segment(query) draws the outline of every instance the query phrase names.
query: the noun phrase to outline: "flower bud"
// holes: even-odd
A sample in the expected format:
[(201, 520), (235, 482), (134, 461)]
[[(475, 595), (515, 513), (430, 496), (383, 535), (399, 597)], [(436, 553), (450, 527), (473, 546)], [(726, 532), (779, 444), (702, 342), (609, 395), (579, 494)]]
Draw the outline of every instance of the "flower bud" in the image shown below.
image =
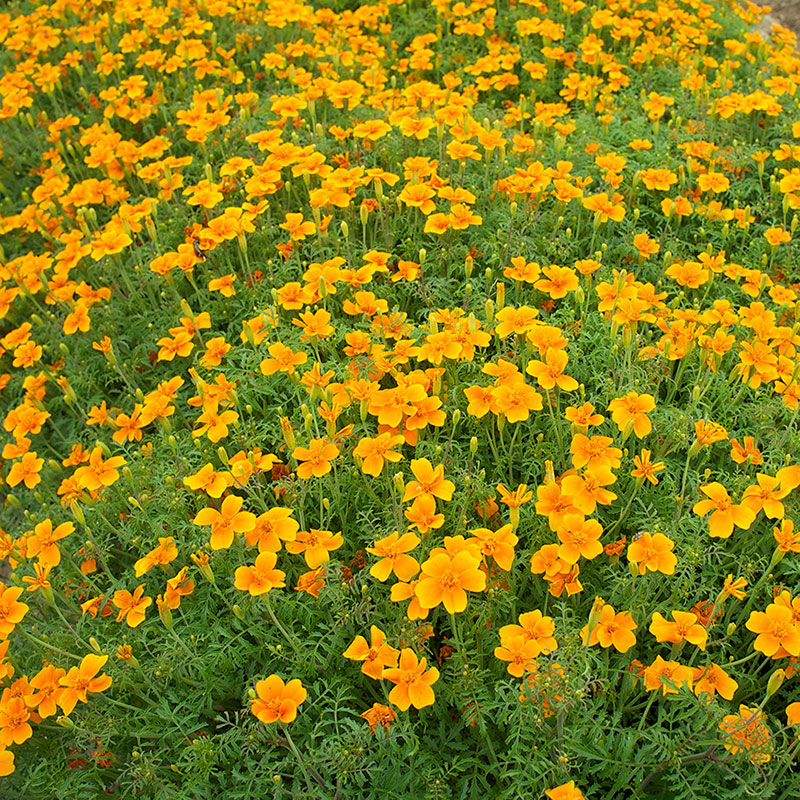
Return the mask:
[(162, 595), (158, 595), (156, 600), (159, 616), (161, 621), (168, 630), (172, 629), (174, 624), (172, 612)]
[[(85, 517), (81, 508), (77, 501), (74, 500), (70, 502), (70, 509), (72, 513), (76, 520), (80, 524), (85, 526)], [(10, 501), (11, 495), (8, 496)]]
[(235, 616), (240, 620), (244, 621), (244, 615), (239, 604), (232, 605), (232, 610)]
[(405, 491), (404, 474), (402, 471), (394, 474), (393, 479), (393, 483), (395, 488), (401, 496)]
[(476, 436), (472, 436), (470, 440), (469, 448), (473, 456), (477, 452), (478, 446), (478, 440)]
[(780, 689), (786, 677), (785, 669), (779, 668), (774, 671), (770, 677), (767, 685), (766, 696), (768, 698), (775, 694)]

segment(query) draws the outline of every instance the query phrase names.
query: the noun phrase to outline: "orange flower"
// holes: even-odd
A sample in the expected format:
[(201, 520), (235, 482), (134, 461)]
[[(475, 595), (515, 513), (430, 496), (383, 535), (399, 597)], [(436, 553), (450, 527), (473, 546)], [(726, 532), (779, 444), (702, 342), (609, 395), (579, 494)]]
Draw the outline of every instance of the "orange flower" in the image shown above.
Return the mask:
[(96, 447), (91, 452), (88, 466), (79, 467), (73, 475), (79, 482), (82, 488), (91, 491), (110, 486), (120, 477), (117, 468), (126, 464), (125, 459), (118, 456), (102, 460), (103, 452), (100, 447)]
[(703, 516), (713, 509), (714, 512), (709, 519), (709, 533), (710, 537), (729, 538), (735, 526), (745, 530), (749, 529), (755, 519), (755, 513), (743, 505), (735, 505), (724, 486), (716, 481), (700, 487), (700, 491), (709, 498), (696, 503), (693, 508), (693, 512), (699, 516)]
[(545, 791), (546, 796), (552, 800), (585, 800), (584, 796), (580, 790), (576, 787), (574, 781), (570, 781)]
[(717, 692), (725, 699), (730, 701), (738, 688), (738, 683), (733, 679), (719, 666), (713, 663), (705, 667), (693, 668), (694, 691), (697, 696), (704, 692), (713, 696)]
[(295, 540), (286, 542), (286, 548), (289, 553), (296, 554), (302, 553), (309, 568), (313, 570), (330, 560), (330, 552), (341, 547), (344, 542), (341, 532), (335, 533), (325, 530), (310, 529), (309, 531), (298, 531)]
[(303, 213), (287, 213), (285, 216), (285, 222), (280, 224), (279, 227), (287, 230), (290, 236), (293, 241), (300, 241), (316, 232), (316, 225), (310, 221), (303, 221)]
[(104, 691), (112, 685), (112, 678), (104, 674), (97, 674), (108, 659), (108, 655), (87, 654), (82, 660), (79, 667), (72, 667), (59, 681), (60, 686), (64, 687), (57, 701), (66, 715), (70, 714), (79, 700), (87, 704), (87, 692), (97, 693)]
[(646, 415), (655, 408), (655, 398), (649, 394), (638, 394), (634, 392), (630, 392), (623, 397), (612, 400), (607, 409), (612, 412), (612, 418), (622, 433), (631, 430), (641, 439), (652, 431), (652, 424)]
[(512, 531), (512, 524), (507, 524), (495, 531), (485, 528), (473, 529), (469, 531), (473, 536), (479, 540), (479, 548), (484, 557), (491, 557), (500, 569), (507, 571), (511, 569), (515, 555), (514, 548), (518, 542), (518, 538)]
[(371, 640), (369, 645), (363, 636), (357, 636), (343, 654), (344, 658), (363, 662), (361, 669), (363, 673), (376, 680), (383, 679), (385, 668), (397, 668), (399, 651), (387, 644), (385, 635), (376, 625), (370, 627)]
[(427, 534), (431, 529), (437, 529), (443, 526), (445, 519), (444, 514), (436, 514), (436, 501), (433, 495), (426, 494), (420, 496), (415, 499), (409, 508), (404, 511), (404, 515), (409, 521), (411, 527), (416, 527), (420, 534)]
[(394, 452), (393, 448), (403, 444), (405, 438), (401, 435), (394, 435), (388, 432), (380, 434), (376, 437), (363, 437), (352, 452), (364, 461), (361, 466), (362, 472), (376, 477), (381, 474), (386, 461), (397, 462), (403, 458), (402, 454)]
[(586, 402), (579, 407), (568, 406), (565, 411), (565, 418), (585, 433), (589, 426), (596, 426), (601, 424), (605, 419), (605, 417), (597, 413), (593, 404)]
[(8, 587), (4, 584), (0, 582), (0, 638), (6, 638), (27, 613), (29, 609), (27, 605), (17, 600), (23, 592), (23, 587)]
[(746, 628), (752, 632), (758, 634), (754, 644), (754, 649), (770, 657), (774, 656), (781, 647), (790, 655), (795, 656), (800, 655), (800, 627), (795, 622), (792, 609), (784, 605), (773, 603), (768, 605), (765, 612), (753, 611), (746, 623)]
[(230, 548), (233, 541), (235, 533), (245, 533), (253, 529), (256, 523), (256, 517), (252, 512), (241, 511), (243, 499), (235, 495), (229, 495), (223, 501), (219, 511), (214, 508), (205, 508), (200, 510), (193, 520), (193, 524), (200, 526), (211, 525), (210, 547), (215, 550)]
[(658, 642), (666, 642), (677, 644), (687, 641), (698, 646), (701, 650), (705, 649), (707, 638), (707, 631), (699, 622), (697, 617), (693, 612), (672, 611), (673, 622), (668, 621), (658, 612), (654, 612), (649, 630), (654, 635)]
[(752, 764), (766, 764), (772, 757), (767, 751), (769, 744), (770, 733), (766, 723), (766, 715), (757, 708), (752, 709), (744, 705), (740, 705), (738, 714), (726, 715), (720, 723), (719, 728), (729, 736), (724, 744), (725, 748), (734, 755), (740, 752), (746, 752)]
[(21, 744), (32, 736), (32, 729), (29, 723), (30, 715), (26, 701), (23, 697), (10, 695), (9, 690), (5, 690), (0, 705), (0, 747), (5, 748), (12, 744)]
[(646, 478), (652, 485), (657, 485), (659, 481), (655, 476), (656, 472), (666, 469), (663, 461), (653, 463), (651, 460), (651, 451), (647, 449), (642, 449), (640, 456), (634, 456), (634, 461), (635, 469), (631, 471), (630, 476), (637, 478), (637, 484), (642, 483)]
[(296, 472), (299, 478), (306, 480), (313, 476), (320, 477), (330, 472), (332, 468), (330, 462), (340, 454), (340, 449), (326, 438), (311, 439), (308, 449), (304, 447), (295, 447), (291, 455), (299, 462)]
[(249, 531), (245, 532), (245, 541), (248, 546), (258, 545), (259, 552), (277, 552), (281, 550), (283, 541), (294, 541), (299, 528), (299, 523), (291, 517), (293, 510), (288, 508), (274, 507), (256, 518), (254, 527)]
[(431, 687), (439, 678), (439, 671), (434, 667), (427, 669), (427, 662), (425, 658), (419, 660), (411, 648), (405, 648), (401, 651), (398, 668), (385, 669), (383, 677), (395, 684), (389, 695), (389, 701), (395, 705), (402, 711), (406, 711), (411, 705), (418, 709), (434, 704), (435, 699), (434, 693)]
[(380, 557), (379, 561), (370, 568), (370, 574), (382, 582), (386, 581), (393, 572), (400, 581), (406, 582), (419, 572), (420, 566), (416, 559), (406, 554), (420, 543), (420, 538), (413, 533), (407, 533), (401, 536), (396, 531), (376, 542), (374, 546), (366, 548), (367, 552)]
[(119, 622), (124, 618), (130, 627), (136, 627), (144, 621), (147, 607), (151, 605), (152, 601), (151, 597), (143, 596), (144, 588), (144, 584), (141, 584), (132, 594), (126, 590), (116, 590), (112, 601), (114, 606), (120, 609), (116, 621)]
[(681, 665), (674, 661), (666, 661), (658, 656), (654, 662), (644, 670), (643, 677), (645, 689), (651, 691), (661, 689), (663, 694), (677, 694), (681, 684), (686, 684), (691, 690), (693, 679), (693, 673), (690, 667)]
[(482, 592), (486, 586), (486, 574), (479, 569), (480, 559), (469, 550), (465, 549), (454, 554), (442, 552), (432, 556), (421, 565), (422, 575), (415, 589), (415, 594), (422, 608), (431, 609), (442, 603), (450, 614), (463, 612), (467, 605), (467, 591)]
[(503, 643), (519, 635), (526, 642), (532, 642), (536, 645), (534, 655), (548, 654), (557, 649), (558, 645), (557, 641), (554, 637), (555, 625), (554, 621), (551, 617), (543, 615), (539, 609), (523, 613), (518, 618), (519, 625), (514, 624), (502, 626), (498, 632)]
[(569, 564), (575, 564), (581, 556), (590, 560), (604, 552), (599, 539), (604, 529), (596, 519), (586, 519), (582, 514), (565, 514), (562, 525), (556, 532), (562, 543), (558, 550), (558, 554), (561, 559)]
[(427, 458), (413, 459), (410, 463), (410, 468), (416, 480), (406, 484), (402, 502), (407, 502), (423, 495), (427, 495), (447, 501), (451, 500), (455, 487), (454, 483), (444, 478), (444, 465), (438, 465), (434, 468)]
[(295, 367), (306, 363), (308, 358), (307, 354), (301, 351), (293, 351), (284, 344), (277, 342), (269, 347), (268, 350), (270, 357), (261, 361), (260, 366), (262, 374), (268, 376), (280, 371), (290, 375), (295, 372)]
[(573, 378), (563, 373), (569, 357), (565, 351), (550, 348), (547, 352), (544, 362), (536, 360), (530, 361), (526, 368), (526, 372), (535, 378), (543, 389), (550, 390), (557, 386), (563, 391), (573, 391), (578, 388), (578, 382)]
[(786, 510), (780, 500), (787, 496), (792, 489), (786, 488), (780, 488), (780, 482), (778, 478), (760, 473), (756, 474), (757, 484), (746, 488), (742, 496), (742, 507), (748, 508), (756, 515), (763, 510), (766, 516), (771, 519), (783, 519)]
[(72, 522), (65, 522), (53, 529), (51, 519), (45, 519), (34, 527), (32, 535), (28, 535), (26, 557), (31, 558), (38, 556), (40, 562), (52, 567), (60, 564), (61, 554), (57, 542), (74, 532), (74, 526)]
[(252, 713), (263, 723), (268, 724), (278, 721), (285, 723), (290, 723), (296, 718), (298, 706), (306, 700), (307, 692), (299, 679), (290, 680), (286, 685), (278, 675), (272, 675), (264, 680), (258, 681), (255, 688), (257, 699), (250, 700)]
[(397, 716), (395, 712), (388, 706), (378, 703), (374, 703), (372, 708), (361, 714), (359, 716), (367, 721), (369, 725), (371, 733), (374, 735), (378, 725), (381, 725), (388, 730), (390, 724)]
[(286, 574), (282, 571), (275, 568), (277, 557), (275, 553), (267, 551), (258, 555), (253, 566), (242, 566), (237, 568), (235, 572), (235, 587), (240, 590), (249, 592), (252, 597), (267, 593), (272, 589), (284, 587)]
[(13, 464), (6, 478), (7, 485), (13, 487), (23, 482), (27, 489), (34, 489), (41, 481), (41, 476), (39, 475), (44, 463), (44, 459), (37, 457), (36, 451), (30, 451), (23, 454), (21, 460), (14, 463)]
[(225, 473), (215, 471), (210, 461), (197, 472), (183, 479), (183, 483), (189, 488), (194, 491), (202, 490), (215, 499), (221, 496), (229, 484)]
[(588, 624), (581, 631), (582, 641), (586, 644), (588, 635), (588, 647), (598, 643), (605, 648), (614, 647), (618, 652), (625, 653), (636, 643), (636, 638), (632, 631), (638, 627), (629, 612), (622, 612), (616, 613), (611, 605), (604, 603), (598, 620), (590, 632)]
[(174, 542), (173, 537), (159, 537), (159, 545), (144, 556), (136, 561), (134, 565), (135, 573), (136, 577), (140, 577), (150, 570), (155, 565), (163, 566), (168, 564), (176, 558), (178, 554), (177, 546)]
[(515, 636), (508, 636), (503, 639), (501, 645), (495, 648), (494, 653), (495, 657), (501, 660), (509, 662), (507, 668), (508, 673), (516, 677), (522, 677), (526, 672), (530, 672), (536, 669), (536, 657), (541, 651), (536, 641), (526, 639), (520, 635)]
[(725, 579), (722, 592), (723, 596), (731, 596), (739, 600), (743, 600), (745, 598), (745, 594), (744, 590), (748, 583), (748, 581), (741, 577), (734, 579), (732, 574), (729, 574)]
[(46, 718), (55, 714), (57, 710), (57, 703), (63, 690), (60, 685), (60, 679), (66, 675), (66, 670), (56, 667), (52, 664), (47, 664), (30, 680), (30, 686), (37, 691), (32, 697), (27, 700), (28, 704), (36, 709), (40, 717)]
[(638, 569), (641, 576), (649, 571), (653, 572), (657, 571), (669, 575), (673, 574), (678, 558), (671, 552), (674, 546), (674, 542), (661, 533), (652, 534), (643, 531), (628, 547), (627, 556), (629, 562), (639, 565)]
[(577, 475), (565, 475), (561, 481), (562, 491), (579, 512), (585, 515), (594, 514), (597, 504), (608, 505), (616, 499), (617, 495), (603, 487), (615, 483), (617, 479), (611, 470), (604, 466), (588, 467), (583, 476)]

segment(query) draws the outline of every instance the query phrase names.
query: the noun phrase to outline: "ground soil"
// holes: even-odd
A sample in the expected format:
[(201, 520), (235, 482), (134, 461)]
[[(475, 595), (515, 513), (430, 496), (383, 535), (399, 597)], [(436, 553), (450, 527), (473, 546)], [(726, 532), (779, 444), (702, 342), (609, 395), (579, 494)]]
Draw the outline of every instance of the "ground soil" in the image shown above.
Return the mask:
[(766, 36), (770, 33), (773, 24), (777, 24), (789, 29), (800, 36), (800, 0), (755, 0), (755, 2), (762, 6), (768, 6), (772, 9), (757, 28)]

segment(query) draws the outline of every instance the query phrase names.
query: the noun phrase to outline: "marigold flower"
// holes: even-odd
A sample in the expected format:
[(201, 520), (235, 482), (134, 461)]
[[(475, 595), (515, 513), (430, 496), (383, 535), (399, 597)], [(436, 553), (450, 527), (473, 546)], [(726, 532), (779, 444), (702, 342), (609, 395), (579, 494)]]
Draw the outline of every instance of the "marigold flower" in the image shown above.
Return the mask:
[(643, 531), (628, 547), (627, 556), (629, 563), (638, 564), (639, 574), (643, 576), (647, 572), (661, 572), (668, 575), (673, 575), (677, 562), (677, 558), (672, 552), (675, 543), (662, 533), (651, 534)]
[(318, 599), (321, 590), (325, 584), (325, 579), (326, 573), (323, 565), (318, 568), (305, 573), (299, 576), (295, 591), (302, 591), (310, 594)]
[(658, 612), (654, 612), (649, 630), (655, 637), (658, 642), (666, 642), (677, 644), (687, 641), (698, 646), (701, 650), (705, 649), (707, 638), (707, 630), (700, 624), (696, 615), (692, 612), (672, 611), (673, 622), (668, 621)]
[(735, 526), (747, 530), (755, 520), (755, 513), (743, 505), (735, 505), (724, 486), (716, 481), (700, 487), (700, 491), (709, 499), (702, 500), (694, 505), (693, 512), (703, 517), (713, 508), (714, 512), (708, 520), (710, 537), (729, 538)]
[(223, 501), (219, 510), (208, 507), (200, 510), (193, 520), (193, 524), (200, 526), (211, 526), (210, 547), (215, 550), (230, 548), (233, 541), (235, 533), (245, 533), (255, 527), (256, 517), (253, 513), (241, 510), (243, 499), (235, 495), (229, 495)]
[(119, 622), (124, 618), (130, 627), (136, 627), (144, 621), (146, 614), (146, 609), (152, 604), (152, 597), (143, 596), (144, 588), (144, 584), (140, 584), (133, 593), (126, 590), (116, 590), (112, 601), (113, 605), (120, 609), (116, 621)]
[(508, 636), (503, 639), (501, 645), (496, 647), (494, 651), (495, 658), (508, 662), (507, 671), (515, 677), (522, 677), (526, 672), (530, 672), (536, 669), (536, 657), (541, 651), (537, 643), (533, 640), (527, 639), (521, 635)]
[(343, 654), (343, 658), (363, 662), (361, 669), (363, 673), (376, 680), (383, 679), (385, 668), (396, 668), (398, 664), (399, 651), (387, 644), (385, 635), (377, 626), (373, 625), (370, 628), (370, 644), (361, 636), (357, 636)]
[(146, 555), (135, 562), (134, 567), (136, 577), (140, 577), (150, 570), (154, 565), (164, 566), (168, 564), (176, 558), (178, 554), (177, 546), (174, 542), (173, 537), (159, 537), (159, 545), (151, 550)]
[(439, 498), (445, 501), (451, 500), (456, 487), (453, 482), (444, 478), (444, 468), (441, 464), (434, 467), (426, 457), (421, 459), (413, 459), (410, 463), (410, 468), (416, 480), (407, 482), (402, 502), (406, 502), (421, 496), (426, 495)]
[(647, 449), (642, 449), (641, 455), (634, 455), (634, 461), (635, 469), (631, 471), (630, 475), (642, 481), (646, 479), (653, 485), (657, 485), (659, 481), (655, 474), (657, 472), (665, 469), (665, 463), (661, 461), (655, 463), (651, 461), (651, 451)]
[(631, 632), (638, 627), (629, 612), (615, 612), (613, 607), (608, 604), (603, 604), (599, 618), (590, 632), (588, 624), (581, 631), (581, 636), (584, 643), (590, 646), (598, 643), (605, 648), (614, 647), (618, 652), (625, 653), (636, 643), (635, 635)]
[(765, 612), (753, 611), (746, 623), (746, 628), (758, 635), (754, 643), (754, 649), (770, 657), (774, 656), (781, 647), (790, 655), (795, 656), (800, 655), (800, 627), (795, 621), (792, 608), (773, 603), (767, 606)]
[(51, 520), (48, 518), (37, 524), (27, 539), (26, 557), (31, 558), (38, 556), (40, 562), (52, 567), (60, 564), (61, 554), (57, 542), (73, 533), (75, 529), (73, 522), (66, 522), (59, 525), (54, 529)]
[(408, 519), (411, 526), (416, 528), (422, 534), (426, 534), (432, 529), (437, 529), (443, 526), (445, 519), (444, 514), (436, 513), (436, 501), (433, 495), (427, 494), (419, 496), (414, 500), (409, 508), (404, 511), (404, 516)]
[(387, 433), (380, 434), (376, 437), (363, 437), (354, 449), (353, 453), (363, 460), (361, 467), (363, 473), (376, 477), (381, 474), (386, 461), (397, 462), (403, 458), (402, 454), (395, 452), (393, 448), (403, 444), (404, 436)]
[(290, 375), (295, 372), (295, 367), (304, 364), (308, 359), (307, 353), (300, 351), (293, 351), (284, 344), (278, 342), (271, 345), (268, 349), (270, 357), (261, 361), (260, 368), (262, 374), (268, 376), (280, 371)]
[(546, 796), (552, 800), (585, 800), (584, 796), (580, 790), (576, 787), (574, 781), (570, 781), (545, 791)]
[(469, 550), (465, 549), (452, 555), (447, 552), (441, 552), (428, 558), (421, 566), (422, 574), (415, 588), (415, 594), (422, 608), (429, 609), (434, 608), (443, 603), (447, 611), (452, 614), (463, 612), (467, 605), (467, 591), (482, 592), (486, 586), (486, 574), (479, 569), (480, 559)]
[(655, 408), (655, 398), (649, 394), (638, 394), (634, 392), (630, 392), (623, 397), (612, 400), (607, 409), (612, 412), (612, 419), (617, 425), (620, 431), (624, 432), (630, 427), (638, 438), (642, 438), (652, 431), (652, 423), (646, 415)]
[(296, 554), (302, 553), (309, 568), (313, 570), (330, 560), (330, 552), (341, 547), (344, 542), (341, 532), (334, 533), (326, 530), (318, 530), (313, 528), (308, 531), (299, 531), (294, 540), (286, 542), (286, 549), (289, 553)]
[(248, 591), (251, 596), (256, 596), (264, 594), (275, 588), (285, 587), (285, 572), (275, 569), (277, 556), (274, 552), (266, 551), (258, 555), (253, 566), (242, 566), (237, 568), (235, 572), (235, 580), (234, 584), (237, 589), (244, 591)]
[(277, 552), (281, 550), (283, 541), (294, 541), (299, 530), (299, 523), (292, 518), (293, 510), (286, 508), (276, 507), (256, 517), (254, 528), (245, 532), (245, 541), (248, 546), (257, 545), (259, 552)]
[(331, 471), (332, 467), (330, 462), (339, 456), (340, 451), (337, 446), (325, 438), (312, 439), (308, 447), (295, 447), (291, 455), (299, 462), (296, 472), (299, 478), (306, 480), (313, 476), (321, 477)]
[(729, 702), (738, 688), (738, 683), (733, 679), (719, 666), (713, 663), (708, 666), (693, 668), (694, 693), (699, 696), (702, 692), (712, 695), (718, 693)]
[(29, 723), (30, 713), (26, 701), (21, 697), (8, 695), (8, 690), (4, 690), (0, 706), (0, 747), (5, 748), (12, 744), (21, 744), (31, 737), (33, 732)]
[(738, 714), (726, 715), (720, 723), (719, 729), (728, 735), (724, 743), (725, 749), (735, 755), (741, 752), (745, 752), (751, 762), (758, 765), (767, 763), (772, 758), (768, 751), (770, 736), (769, 729), (766, 724), (766, 714), (757, 708), (752, 709), (745, 705), (740, 705)]
[(491, 557), (499, 568), (505, 571), (510, 571), (515, 556), (514, 548), (520, 539), (513, 533), (511, 524), (506, 524), (495, 531), (485, 528), (472, 529), (469, 531), (478, 541), (480, 552), (486, 557)]
[(0, 637), (6, 638), (27, 613), (29, 608), (25, 603), (19, 602), (18, 598), (24, 591), (22, 587), (8, 587), (4, 584), (0, 582)]
[(386, 581), (393, 572), (400, 581), (407, 582), (419, 572), (420, 566), (416, 559), (407, 554), (420, 543), (420, 538), (413, 533), (408, 533), (401, 535), (396, 531), (391, 534), (375, 542), (374, 546), (365, 548), (367, 552), (380, 557), (379, 561), (370, 568), (370, 575), (382, 582)]
[(44, 463), (44, 459), (37, 457), (36, 451), (30, 451), (23, 454), (20, 460), (13, 463), (6, 478), (7, 485), (13, 487), (23, 482), (27, 489), (34, 489), (41, 481), (40, 472)]
[(294, 679), (285, 684), (283, 680), (277, 675), (272, 675), (267, 678), (256, 683), (255, 689), (257, 698), (250, 701), (252, 713), (263, 723), (268, 724), (278, 721), (285, 723), (289, 723), (295, 720), (298, 706), (302, 704), (307, 698), (307, 692), (299, 679)]
[(680, 686), (684, 683), (691, 690), (693, 682), (693, 673), (690, 667), (681, 665), (674, 661), (666, 661), (658, 655), (654, 662), (644, 670), (643, 677), (645, 689), (651, 691), (661, 689), (663, 694), (677, 694)]
[(213, 466), (210, 462), (205, 465), (197, 472), (183, 479), (183, 483), (190, 489), (194, 491), (202, 490), (212, 498), (219, 498), (228, 487), (229, 483), (225, 473), (215, 471)]
[(378, 725), (381, 725), (388, 730), (390, 724), (397, 716), (395, 712), (388, 706), (375, 702), (371, 708), (359, 715), (362, 718), (366, 720), (373, 735), (376, 731)]
[(112, 685), (112, 678), (107, 675), (98, 673), (108, 659), (108, 655), (87, 654), (82, 660), (79, 666), (71, 668), (59, 681), (60, 686), (63, 687), (57, 702), (67, 716), (71, 713), (78, 701), (88, 703), (87, 692), (98, 693), (104, 691)]
[(30, 685), (36, 692), (27, 702), (31, 707), (35, 708), (40, 717), (46, 718), (55, 714), (57, 710), (57, 703), (63, 690), (60, 684), (60, 679), (66, 675), (66, 670), (56, 667), (52, 664), (47, 664), (31, 679)]
[(591, 560), (604, 552), (599, 539), (603, 532), (603, 528), (597, 520), (587, 519), (581, 514), (566, 514), (563, 518), (562, 526), (555, 532), (562, 543), (559, 547), (558, 552), (560, 558), (569, 564), (574, 564), (582, 557)]
[(423, 658), (419, 660), (414, 651), (409, 648), (403, 648), (400, 655), (398, 668), (388, 668), (384, 670), (383, 677), (395, 684), (389, 695), (389, 701), (395, 705), (402, 711), (406, 711), (411, 705), (418, 709), (434, 704), (435, 696), (431, 686), (439, 679), (439, 671), (434, 666), (427, 670), (427, 660)]
[(88, 465), (80, 467), (75, 471), (74, 476), (80, 483), (81, 487), (90, 491), (94, 491), (104, 487), (110, 486), (118, 480), (119, 474), (117, 468), (126, 464), (125, 459), (119, 456), (111, 457), (105, 460), (103, 458), (103, 451), (99, 446), (91, 451)]
[(573, 391), (578, 388), (578, 382), (573, 378), (563, 373), (569, 358), (565, 350), (549, 349), (543, 361), (534, 360), (529, 362), (526, 368), (526, 372), (535, 378), (542, 389), (551, 390), (557, 386), (563, 391)]
[(780, 500), (787, 496), (791, 490), (787, 488), (780, 488), (780, 481), (775, 477), (759, 473), (756, 475), (757, 485), (748, 486), (743, 493), (741, 505), (751, 511), (756, 515), (763, 510), (766, 516), (771, 519), (783, 519), (786, 510)]
[(585, 402), (581, 407), (568, 406), (565, 410), (565, 418), (585, 433), (588, 427), (600, 425), (605, 420), (604, 416), (596, 412), (595, 407), (590, 402)]

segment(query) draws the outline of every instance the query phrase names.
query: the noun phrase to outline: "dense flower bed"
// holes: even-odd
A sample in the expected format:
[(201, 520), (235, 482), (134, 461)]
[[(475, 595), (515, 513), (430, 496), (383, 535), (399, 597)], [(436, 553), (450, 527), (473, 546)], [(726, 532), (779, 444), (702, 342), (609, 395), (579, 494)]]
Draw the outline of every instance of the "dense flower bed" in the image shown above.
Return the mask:
[(800, 396), (797, 212), (800, 207), (800, 54), (789, 31), (756, 34), (757, 6), (680, 0), (407, 2), (311, 3), (256, 0), (54, 0), (13, 4), (0, 14), (0, 402), (3, 423), (0, 552), (0, 795), (19, 797), (218, 797), (694, 798), (795, 796), (800, 704), (796, 672), (800, 648), (798, 403)]

